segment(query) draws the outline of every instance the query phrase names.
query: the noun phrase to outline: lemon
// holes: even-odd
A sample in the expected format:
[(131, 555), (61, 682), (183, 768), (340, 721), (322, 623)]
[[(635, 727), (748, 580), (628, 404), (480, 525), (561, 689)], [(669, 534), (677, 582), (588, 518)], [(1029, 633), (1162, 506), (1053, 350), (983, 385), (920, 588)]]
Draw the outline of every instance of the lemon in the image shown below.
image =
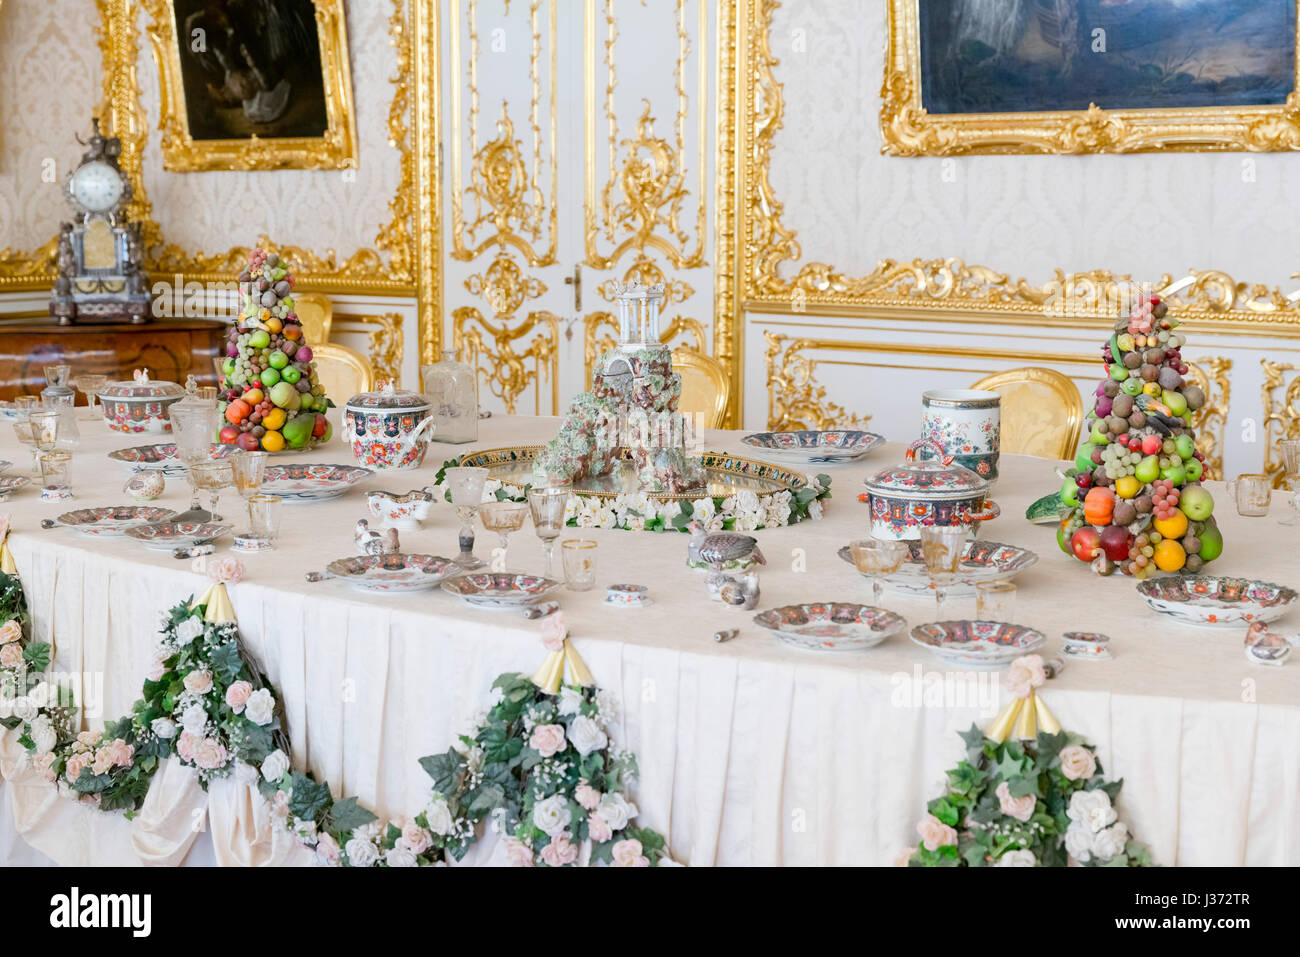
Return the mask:
[(1115, 484), (1115, 490), (1119, 497), (1125, 499), (1130, 499), (1136, 496), (1142, 488), (1142, 483), (1137, 480), (1134, 476), (1125, 476), (1118, 479)]
[(282, 435), (277, 431), (269, 430), (261, 437), (261, 445), (264, 450), (271, 453), (280, 452), (285, 446), (285, 441)]
[(274, 431), (278, 430), (284, 425), (287, 415), (284, 409), (276, 407), (271, 410), (262, 420), (263, 426), (269, 431)]

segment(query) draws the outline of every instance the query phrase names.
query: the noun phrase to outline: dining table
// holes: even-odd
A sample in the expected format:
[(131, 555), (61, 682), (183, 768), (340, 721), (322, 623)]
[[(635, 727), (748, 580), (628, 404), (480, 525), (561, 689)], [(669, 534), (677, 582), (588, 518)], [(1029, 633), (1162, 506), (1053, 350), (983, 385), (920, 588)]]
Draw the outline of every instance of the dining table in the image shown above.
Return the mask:
[[(832, 480), (818, 517), (752, 532), (765, 558), (755, 609), (734, 608), (710, 595), (706, 573), (687, 565), (688, 533), (570, 526), (561, 537), (595, 540), (596, 587), (555, 592), (572, 640), (600, 687), (618, 702), (612, 738), (636, 756), (640, 772), (631, 793), (642, 823), (663, 833), (673, 859), (688, 865), (890, 865), (916, 846), (918, 821), (966, 750), (959, 733), (990, 722), (1010, 699), (1003, 670), (964, 668), (911, 640), (911, 628), (937, 619), (973, 619), (976, 601), (968, 595), (948, 595), (939, 611), (933, 592), (883, 589), (882, 604), (908, 622), (902, 631), (867, 649), (808, 650), (790, 646), (754, 622), (756, 612), (802, 602), (872, 602), (871, 582), (838, 552), (870, 531), (863, 479), (902, 460), (911, 437), (903, 427), (860, 460), (793, 467)], [(1064, 665), (1037, 692), (1066, 730), (1093, 743), (1107, 777), (1122, 779), (1120, 816), (1160, 865), (1300, 865), (1300, 663), (1268, 668), (1246, 660), (1243, 627), (1197, 627), (1156, 612), (1124, 574), (1102, 576), (1058, 546), (1056, 526), (1030, 523), (1026, 507), (1061, 485), (1063, 462), (1004, 453), (992, 495), (1002, 514), (979, 527), (979, 538), (1033, 550), (1038, 560), (1017, 575), (1008, 618), (1047, 637), (1035, 653)], [(415, 814), (427, 801), (431, 781), (418, 762), (473, 728), (499, 673), (536, 671), (545, 654), (539, 623), (516, 610), (479, 609), (441, 588), (408, 593), (366, 593), (339, 579), (307, 580), (333, 560), (355, 555), (354, 531), (372, 489), (399, 493), (430, 486), (442, 464), (480, 450), (543, 444), (560, 428), (557, 418), (492, 415), (469, 445), (432, 444), (418, 469), (376, 472), (334, 499), (285, 504), (274, 549), (239, 556), (245, 575), (229, 589), (245, 648), (282, 697), (294, 765), (389, 819)], [(130, 712), (157, 645), (161, 615), (209, 585), (201, 560), (180, 559), (125, 536), (93, 536), (42, 523), (74, 508), (128, 504), (129, 469), (107, 453), (169, 438), (123, 435), (83, 420), (71, 470), (72, 501), (42, 502), (36, 480), (0, 505), (11, 517), (9, 544), (29, 603), (34, 639), (53, 643), (55, 671), (81, 676), (85, 729)], [(0, 863), (117, 864), (157, 863), (300, 864), (312, 856), (276, 832), (257, 790), (235, 779), (214, 781), (206, 791), (178, 772), (157, 776), (144, 809), (132, 820), (69, 801), (28, 770), (11, 730), (0, 749)], [(1266, 517), (1239, 516), (1223, 483), (1208, 481), (1226, 548), (1202, 573), (1300, 585), (1300, 525), (1279, 493)], [(438, 499), (419, 528), (399, 532), (403, 551), (454, 557), (460, 521), (450, 503)], [(502, 560), (511, 569), (543, 573), (544, 550), (530, 523), (511, 537)], [(270, 457), (273, 463), (355, 464), (334, 412), (335, 439), (313, 450)], [(1076, 631), (1109, 635), (1108, 660), (1062, 656), (1063, 633)], [(705, 431), (705, 449), (763, 460), (738, 431)], [(650, 602), (636, 608), (605, 601), (609, 584), (643, 584)], [(191, 495), (184, 476), (176, 476), (152, 504), (182, 512)], [(0, 455), (22, 474), (31, 456), (0, 423)], [(485, 834), (462, 863), (496, 863), (503, 857), (499, 835)], [(247, 524), (238, 495), (226, 490), (217, 505), (236, 528)], [(1300, 611), (1269, 625), (1279, 632), (1300, 630)], [(476, 552), (487, 559), (496, 543), (480, 526)], [(228, 536), (217, 541), (217, 556), (230, 553)]]

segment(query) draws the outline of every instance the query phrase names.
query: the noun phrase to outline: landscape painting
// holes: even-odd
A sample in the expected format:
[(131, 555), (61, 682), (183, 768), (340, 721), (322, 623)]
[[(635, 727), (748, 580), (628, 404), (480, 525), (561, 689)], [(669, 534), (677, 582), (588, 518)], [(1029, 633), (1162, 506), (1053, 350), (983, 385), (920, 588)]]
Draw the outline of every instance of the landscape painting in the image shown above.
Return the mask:
[(1088, 110), (1093, 103), (1104, 110), (1138, 110), (1281, 105), (1296, 86), (1296, 0), (917, 0), (921, 104), (930, 115)]

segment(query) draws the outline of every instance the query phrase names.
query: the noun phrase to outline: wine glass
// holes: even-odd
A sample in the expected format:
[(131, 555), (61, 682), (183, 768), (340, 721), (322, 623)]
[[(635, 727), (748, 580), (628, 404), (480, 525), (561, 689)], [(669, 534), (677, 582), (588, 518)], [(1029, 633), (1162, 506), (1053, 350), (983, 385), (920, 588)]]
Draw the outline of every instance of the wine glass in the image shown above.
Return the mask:
[(500, 538), (501, 556), (500, 570), (505, 571), (509, 535), (522, 527), (530, 511), (529, 503), (506, 501), (481, 503), (478, 512), (479, 517), (486, 530), (496, 532)]
[(555, 543), (565, 524), (565, 515), (571, 492), (571, 485), (542, 486), (530, 488), (528, 492), (528, 499), (536, 534), (542, 542), (545, 561), (544, 575), (548, 578), (554, 578), (554, 557)]
[(1289, 526), (1295, 524), (1300, 505), (1300, 439), (1282, 439), (1278, 444), (1282, 454), (1284, 469), (1285, 483), (1290, 493), (1289, 498), (1290, 511), (1287, 517), (1280, 523)]
[(190, 509), (174, 520), (181, 521), (208, 521), (213, 519), (201, 507), (194, 471), (195, 467), (211, 459), (211, 440), (217, 429), (217, 412), (215, 408), (197, 404), (190, 405), (180, 401), (172, 406), (169, 411), (177, 448), (177, 456), (187, 467), (187, 475), (192, 492)]
[(217, 506), (221, 490), (234, 484), (232, 464), (227, 460), (211, 460), (194, 464), (190, 467), (196, 489), (209, 491), (211, 520), (215, 522), (222, 521), (223, 517), (217, 513)]
[(946, 596), (946, 588), (956, 580), (965, 551), (968, 530), (964, 525), (947, 526), (924, 526), (920, 529), (922, 556), (935, 591), (937, 620), (942, 620), (942, 606)]
[(28, 447), (31, 453), (31, 464), (28, 477), (39, 478), (41, 474), (39, 457), (40, 453), (36, 447), (33, 435), (33, 428), (29, 419), (19, 418), (12, 423), (16, 438), (19, 443)]
[(72, 379), (72, 383), (77, 390), (85, 394), (89, 411), (88, 419), (93, 420), (99, 417), (95, 410), (98, 395), (104, 388), (108, 381), (108, 375), (82, 373)]
[(459, 534), (460, 551), (454, 563), (466, 570), (481, 568), (485, 563), (473, 555), (474, 529), (473, 522), (482, 503), (484, 488), (488, 475), (487, 468), (455, 467), (446, 470), (445, 477), (448, 484), (452, 503), (462, 524)]
[(872, 538), (851, 542), (850, 549), (855, 565), (861, 573), (871, 578), (873, 589), (873, 605), (879, 607), (881, 603), (884, 576), (897, 571), (911, 554), (907, 542)]

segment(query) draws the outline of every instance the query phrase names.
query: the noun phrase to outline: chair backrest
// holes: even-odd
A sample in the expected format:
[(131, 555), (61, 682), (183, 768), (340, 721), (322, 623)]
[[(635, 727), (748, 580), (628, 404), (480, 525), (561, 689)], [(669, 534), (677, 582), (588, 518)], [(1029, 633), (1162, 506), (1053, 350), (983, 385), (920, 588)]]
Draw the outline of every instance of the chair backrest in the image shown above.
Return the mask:
[(672, 351), (672, 364), (674, 372), (682, 377), (682, 393), (678, 405), (679, 412), (702, 413), (705, 418), (705, 428), (721, 428), (728, 403), (730, 384), (724, 369), (718, 361), (693, 349), (679, 348)]
[(319, 346), (312, 345), (313, 360), (320, 384), (324, 387), (326, 395), (340, 408), (351, 398), (359, 393), (371, 391), (374, 387), (374, 369), (369, 359), (357, 351), (341, 345), (326, 343)]
[(1080, 438), (1084, 411), (1080, 390), (1071, 379), (1052, 369), (1037, 367), (1023, 367), (992, 374), (973, 384), (970, 388), (997, 392), (1002, 396), (1000, 452), (1031, 455), (1057, 460), (1071, 459), (1075, 456)]
[(323, 344), (330, 341), (332, 318), (332, 303), (326, 295), (309, 293), (294, 296), (294, 310), (300, 320), (307, 343), (314, 349), (317, 344)]

